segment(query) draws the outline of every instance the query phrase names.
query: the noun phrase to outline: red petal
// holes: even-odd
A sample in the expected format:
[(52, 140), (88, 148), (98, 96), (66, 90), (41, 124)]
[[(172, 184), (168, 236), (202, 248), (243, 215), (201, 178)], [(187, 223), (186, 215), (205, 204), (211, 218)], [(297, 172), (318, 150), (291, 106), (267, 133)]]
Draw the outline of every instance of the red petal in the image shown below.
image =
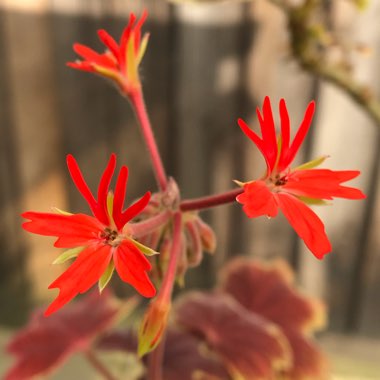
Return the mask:
[(244, 185), (244, 192), (236, 197), (237, 201), (243, 205), (243, 209), (248, 217), (256, 217), (266, 215), (270, 217), (275, 217), (278, 212), (278, 207), (275, 199), (272, 192), (268, 188), (264, 181), (255, 181)]
[(96, 65), (97, 65), (112, 69), (115, 69), (115, 62), (106, 54), (100, 54), (95, 51), (92, 49), (84, 45), (76, 43), (73, 46), (74, 51), (85, 60)]
[(122, 213), (124, 205), (125, 196), (128, 177), (128, 168), (124, 165), (120, 170), (117, 180), (115, 190), (114, 196), (113, 211), (113, 218), (118, 229), (121, 230), (125, 224), (122, 220)]
[(257, 147), (261, 152), (266, 162), (268, 169), (268, 174), (270, 171), (270, 163), (268, 159), (266, 150), (265, 145), (263, 141), (256, 133), (252, 131), (248, 125), (241, 119), (238, 119), (238, 124), (244, 133)]
[(120, 222), (123, 226), (143, 211), (149, 202), (151, 195), (152, 194), (148, 191), (140, 199), (126, 209), (122, 214), (121, 219), (120, 217)]
[(95, 218), (84, 214), (66, 215), (54, 214), (50, 213), (26, 212), (21, 216), (31, 221), (23, 223), (22, 227), (29, 232), (46, 236), (56, 236), (58, 239), (55, 244), (56, 247), (62, 247), (69, 248), (83, 245), (87, 245), (95, 240), (99, 239), (99, 234), (105, 227)]
[(155, 295), (156, 291), (146, 272), (151, 269), (151, 265), (144, 255), (132, 244), (134, 243), (124, 240), (114, 253), (114, 259), (115, 267), (121, 279), (134, 287), (139, 293), (145, 297), (152, 297)]
[(77, 162), (73, 156), (69, 154), (67, 157), (67, 165), (72, 179), (79, 191), (88, 203), (91, 210), (96, 218), (104, 224), (107, 225), (109, 224), (109, 219), (107, 211), (106, 200), (110, 176), (112, 176), (115, 166), (115, 156), (111, 154), (111, 157), (105, 170), (100, 183), (98, 193), (98, 197), (101, 201), (101, 203), (96, 201), (84, 179)]
[(139, 49), (139, 48), (141, 36), (141, 28), (145, 21), (148, 15), (148, 13), (146, 9), (145, 8), (140, 19), (137, 23), (134, 29), (134, 36), (135, 40), (134, 42), (135, 50), (136, 55)]
[(283, 187), (285, 189), (296, 195), (298, 195), (321, 199), (332, 199), (333, 197), (337, 197), (351, 199), (362, 199), (366, 196), (358, 189), (339, 185), (358, 176), (361, 172), (357, 171), (334, 171), (326, 169), (311, 169), (309, 170), (297, 170), (290, 174), (288, 181)]
[(99, 279), (106, 269), (112, 257), (111, 246), (108, 245), (94, 244), (82, 251), (72, 265), (48, 287), (50, 289), (55, 288), (59, 288), (60, 291), (58, 297), (53, 301), (45, 312), (45, 317), (56, 311), (80, 293), (84, 293), (90, 289)]
[(111, 154), (109, 161), (105, 170), (102, 176), (99, 184), (98, 191), (97, 211), (99, 215), (101, 215), (102, 220), (107, 220), (107, 225), (109, 222), (109, 218), (107, 208), (107, 199), (109, 188), (110, 183), (115, 169), (116, 163), (116, 158), (115, 154)]
[(120, 42), (120, 51), (119, 49), (120, 57), (120, 63), (121, 69), (123, 72), (125, 68), (126, 52), (126, 48), (131, 32), (133, 25), (136, 19), (136, 16), (132, 13), (131, 12), (129, 22), (127, 26), (124, 30), (121, 37)]
[(119, 52), (119, 47), (117, 43), (112, 36), (110, 36), (108, 32), (102, 29), (103, 30), (98, 30), (98, 34), (99, 38), (107, 47), (111, 52), (117, 61), (119, 61), (120, 51)]
[(331, 252), (331, 245), (325, 232), (323, 223), (315, 213), (308, 207), (294, 196), (284, 193), (276, 193), (275, 197), (279, 206), (291, 225), (310, 250), (318, 259), (322, 259), (325, 254)]
[(280, 167), (284, 166), (282, 164), (284, 155), (288, 152), (290, 140), (290, 121), (288, 111), (286, 105), (285, 99), (281, 99), (280, 102), (279, 106), (281, 125), (281, 149), (280, 156), (278, 164), (278, 171), (280, 172), (284, 169), (280, 168)]
[(275, 127), (271, 105), (270, 99), (267, 95), (264, 100), (263, 107), (263, 117), (261, 117), (260, 113), (257, 108), (257, 114), (259, 118), (262, 135), (263, 141), (265, 145), (266, 153), (270, 166), (271, 171), (273, 170), (277, 157), (278, 148), (277, 144)]
[(286, 152), (284, 150), (281, 159), (278, 166), (278, 170), (281, 171), (287, 168), (293, 160), (306, 136), (310, 127), (315, 109), (315, 102), (313, 101), (309, 103), (309, 104), (305, 112), (303, 120), (293, 141), (290, 147)]
[(90, 72), (95, 72), (95, 70), (92, 64), (86, 61), (82, 61), (80, 62), (67, 62), (66, 65), (72, 68)]

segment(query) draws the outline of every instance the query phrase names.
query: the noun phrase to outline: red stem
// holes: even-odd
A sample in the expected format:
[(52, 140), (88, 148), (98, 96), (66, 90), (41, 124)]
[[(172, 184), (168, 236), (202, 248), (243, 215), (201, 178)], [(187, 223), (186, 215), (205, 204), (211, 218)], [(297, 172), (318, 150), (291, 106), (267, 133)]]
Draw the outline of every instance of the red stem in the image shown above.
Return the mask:
[(173, 220), (173, 228), (172, 243), (170, 251), (169, 261), (166, 273), (162, 283), (158, 297), (167, 301), (170, 302), (175, 279), (176, 272), (178, 260), (181, 252), (181, 241), (182, 219), (182, 213), (178, 211), (174, 213)]
[(154, 351), (148, 356), (148, 380), (163, 380), (163, 370), (162, 366), (165, 346), (165, 343), (166, 337), (164, 332), (163, 335), (161, 339), (161, 341)]
[(172, 214), (169, 210), (165, 210), (160, 213), (145, 220), (138, 222), (129, 224), (128, 228), (130, 233), (132, 234), (134, 238), (138, 238), (144, 236), (153, 232), (158, 228), (165, 225), (170, 219)]
[(86, 358), (96, 370), (99, 373), (107, 380), (116, 380), (116, 379), (113, 375), (104, 365), (97, 357), (93, 350), (89, 349), (83, 353)]
[(138, 90), (133, 92), (128, 96), (133, 106), (135, 113), (140, 125), (147, 148), (148, 149), (153, 167), (158, 185), (161, 190), (165, 190), (167, 186), (167, 178), (166, 174), (152, 129), (150, 121), (147, 112), (144, 100), (142, 90)]
[[(168, 267), (157, 298), (162, 299), (170, 304), (171, 302), (171, 297), (174, 284), (178, 260), (181, 252), (181, 242), (182, 220), (182, 214), (178, 210), (173, 217), (173, 231), (172, 242)], [(165, 337), (163, 337), (161, 342), (149, 356), (148, 367), (148, 380), (163, 380), (162, 375), (162, 364), (165, 341)]]
[(230, 203), (234, 202), (237, 196), (243, 192), (243, 188), (238, 188), (233, 190), (218, 194), (193, 199), (185, 200), (180, 203), (180, 211), (189, 211), (200, 210), (209, 208)]

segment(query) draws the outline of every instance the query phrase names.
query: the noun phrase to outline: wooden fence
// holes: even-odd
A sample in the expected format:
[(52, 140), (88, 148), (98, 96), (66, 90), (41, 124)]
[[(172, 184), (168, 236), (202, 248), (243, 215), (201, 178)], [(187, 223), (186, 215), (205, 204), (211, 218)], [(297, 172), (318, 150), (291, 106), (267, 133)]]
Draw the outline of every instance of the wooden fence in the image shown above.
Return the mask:
[[(148, 51), (141, 66), (147, 103), (168, 172), (180, 183), (183, 197), (195, 197), (233, 187), (232, 179), (250, 179), (263, 170), (263, 163), (256, 149), (243, 136), (236, 124), (236, 118), (243, 117), (255, 126), (254, 109), (268, 93), (275, 104), (283, 96), (287, 101), (294, 126), (299, 123), (306, 105), (311, 98), (316, 98), (318, 106), (312, 132), (303, 152), (304, 158), (330, 153), (329, 167), (340, 169), (361, 169), (362, 175), (354, 184), (364, 189), (369, 198), (362, 202), (338, 201), (319, 212), (325, 223), (335, 251), (322, 262), (316, 261), (291, 230), (283, 218), (247, 220), (238, 205), (217, 208), (205, 216), (215, 226), (219, 239), (216, 257), (205, 259), (201, 267), (188, 274), (189, 286), (211, 287), (218, 268), (231, 256), (241, 254), (270, 258), (279, 256), (288, 259), (296, 269), (300, 282), (308, 292), (325, 298), (331, 309), (331, 328), (340, 331), (358, 331), (363, 334), (380, 335), (380, 299), (378, 295), (380, 284), (380, 212), (378, 178), (380, 156), (379, 125), (374, 125), (363, 111), (342, 92), (302, 71), (288, 55), (285, 16), (264, 0), (251, 3), (228, 3), (207, 5), (185, 4), (170, 4), (163, 1), (58, 1), (0, 1), (0, 142), (1, 146), (0, 235), (0, 323), (20, 323), (31, 305), (53, 295), (45, 289), (62, 269), (49, 266), (54, 257), (50, 239), (27, 235), (20, 228), (20, 211), (28, 209), (47, 211), (52, 206), (85, 212), (84, 203), (69, 182), (65, 167), (65, 155), (70, 152), (76, 156), (93, 189), (110, 152), (116, 152), (121, 161), (131, 167), (129, 200), (156, 186), (131, 109), (115, 90), (104, 81), (66, 68), (65, 62), (76, 58), (71, 46), (74, 40), (101, 49), (95, 31), (103, 26), (115, 36), (121, 32), (131, 10), (138, 12), (145, 6), (151, 14), (145, 28), (151, 33)], [(379, 94), (380, 28), (380, 4), (374, 1), (367, 11), (355, 17), (346, 4), (334, 14), (334, 25), (346, 40), (362, 40), (373, 47), (371, 57), (354, 56), (354, 76)]]

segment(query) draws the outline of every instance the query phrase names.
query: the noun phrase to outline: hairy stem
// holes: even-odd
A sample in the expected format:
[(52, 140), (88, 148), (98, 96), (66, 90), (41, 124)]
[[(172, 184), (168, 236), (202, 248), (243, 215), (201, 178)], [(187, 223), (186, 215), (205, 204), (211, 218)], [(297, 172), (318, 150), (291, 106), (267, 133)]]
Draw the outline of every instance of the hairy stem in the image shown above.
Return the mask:
[[(173, 234), (168, 267), (157, 298), (169, 303), (170, 304), (175, 279), (178, 260), (181, 253), (181, 241), (182, 219), (182, 215), (180, 211), (177, 211), (173, 217)], [(164, 380), (162, 376), (162, 364), (165, 340), (164, 335), (160, 343), (153, 352), (149, 355), (148, 366), (148, 380)]]
[(166, 338), (164, 332), (160, 343), (156, 348), (148, 357), (148, 380), (164, 380), (163, 377), (163, 370), (162, 366), (164, 353), (165, 343)]
[(98, 358), (95, 353), (92, 349), (90, 349), (86, 351), (85, 350), (84, 355), (89, 362), (97, 372), (101, 374), (106, 380), (116, 380), (116, 379), (113, 375), (104, 365)]
[(180, 203), (180, 207), (181, 211), (192, 211), (205, 209), (234, 202), (237, 196), (243, 192), (243, 188), (238, 188), (233, 190), (218, 194), (197, 198), (193, 199), (185, 200)]
[(143, 94), (141, 90), (137, 91), (134, 91), (129, 97), (134, 109), (135, 113), (140, 125), (147, 148), (149, 152), (152, 164), (155, 174), (158, 185), (161, 190), (165, 190), (167, 186), (167, 177), (157, 145), (148, 115), (143, 97)]
[(133, 236), (134, 238), (138, 238), (144, 236), (153, 232), (158, 228), (164, 226), (168, 222), (172, 215), (171, 211), (165, 210), (158, 214), (140, 222), (132, 223), (129, 226), (129, 231)]
[(168, 266), (166, 271), (158, 297), (166, 300), (170, 300), (175, 280), (176, 272), (178, 261), (181, 251), (181, 241), (182, 219), (182, 215), (180, 211), (174, 212), (173, 221), (173, 230), (172, 241)]

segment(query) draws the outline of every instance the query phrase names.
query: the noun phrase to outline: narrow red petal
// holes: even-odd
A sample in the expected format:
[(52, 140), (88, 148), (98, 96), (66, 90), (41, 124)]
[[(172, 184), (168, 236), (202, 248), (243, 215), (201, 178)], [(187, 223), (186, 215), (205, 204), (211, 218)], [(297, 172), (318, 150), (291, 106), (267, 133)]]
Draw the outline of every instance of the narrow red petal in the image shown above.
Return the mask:
[(105, 224), (109, 224), (109, 218), (107, 208), (107, 197), (112, 176), (115, 170), (116, 164), (116, 158), (115, 154), (111, 154), (109, 161), (105, 170), (104, 171), (99, 184), (98, 191), (97, 213), (102, 218), (99, 220), (105, 220), (108, 222)]
[(325, 232), (324, 225), (317, 215), (308, 207), (294, 196), (284, 193), (276, 193), (275, 197), (281, 210), (291, 225), (299, 236), (310, 250), (318, 259), (322, 259), (325, 254), (331, 252), (331, 245)]
[(102, 29), (98, 30), (98, 34), (99, 38), (107, 47), (111, 52), (116, 60), (119, 61), (120, 53), (119, 47), (117, 43), (114, 39), (106, 30)]
[(128, 168), (124, 165), (120, 170), (117, 180), (115, 190), (114, 196), (113, 211), (113, 218), (118, 229), (121, 230), (124, 226), (122, 218), (122, 213), (124, 205), (128, 175)]
[(245, 185), (243, 193), (237, 196), (237, 201), (243, 205), (243, 209), (249, 218), (256, 217), (266, 215), (270, 217), (275, 217), (278, 212), (278, 207), (275, 199), (272, 192), (268, 188), (264, 181), (255, 181)]
[(278, 149), (277, 144), (275, 125), (273, 115), (270, 99), (267, 95), (264, 100), (263, 107), (263, 118), (259, 119), (262, 133), (262, 137), (266, 148), (267, 155), (271, 170), (272, 171), (276, 162)]
[(145, 8), (140, 19), (137, 23), (134, 30), (134, 36), (135, 40), (134, 43), (135, 49), (135, 53), (137, 54), (139, 49), (141, 36), (141, 29), (148, 15), (148, 13), (146, 9)]
[(73, 46), (74, 51), (85, 60), (94, 64), (108, 68), (114, 69), (115, 67), (115, 62), (106, 54), (100, 54), (95, 51), (92, 49), (84, 45), (76, 43)]
[(77, 69), (84, 71), (91, 72), (95, 72), (95, 70), (92, 64), (86, 61), (83, 61), (79, 62), (67, 62), (66, 64), (67, 66), (72, 68)]
[(111, 246), (107, 245), (94, 244), (90, 246), (81, 253), (70, 267), (49, 286), (49, 289), (56, 288), (60, 290), (58, 297), (52, 302), (44, 314), (47, 316), (58, 310), (77, 295), (88, 291), (99, 279), (106, 269), (112, 257)]
[(145, 297), (152, 297), (157, 293), (146, 272), (151, 269), (151, 265), (144, 255), (134, 246), (132, 242), (124, 241), (117, 249), (114, 255), (114, 259), (115, 267), (121, 279), (134, 287), (139, 293)]
[(121, 70), (124, 71), (126, 62), (126, 49), (128, 41), (130, 37), (132, 28), (134, 23), (136, 19), (136, 16), (132, 13), (131, 12), (129, 22), (127, 26), (124, 30), (121, 36), (120, 43), (120, 51), (119, 49), (120, 57), (120, 62)]
[(267, 166), (268, 173), (272, 172), (271, 171), (269, 158), (268, 158), (266, 149), (265, 145), (263, 141), (256, 133), (252, 131), (248, 125), (241, 119), (238, 119), (238, 124), (244, 133), (257, 147), (261, 152), (266, 162)]
[(151, 195), (152, 194), (148, 191), (141, 198), (129, 207), (124, 211), (119, 219), (119, 223), (123, 226), (135, 217), (141, 212), (143, 211), (149, 202)]
[(284, 152), (283, 160), (281, 164), (283, 170), (290, 165), (297, 153), (309, 130), (315, 110), (315, 102), (311, 101), (308, 106), (305, 112), (303, 120), (293, 141), (290, 147), (287, 152)]
[(308, 170), (297, 170), (290, 174), (288, 181), (282, 188), (296, 195), (320, 199), (332, 199), (333, 197), (337, 197), (349, 199), (362, 199), (366, 196), (358, 189), (341, 185), (341, 183), (352, 179), (358, 176), (361, 172), (357, 171), (334, 171), (327, 169), (312, 169)]
[(100, 232), (103, 231), (104, 227), (96, 218), (83, 214), (67, 215), (54, 214), (50, 213), (26, 212), (21, 216), (31, 221), (23, 223), (22, 227), (29, 232), (46, 236), (56, 236), (58, 239), (55, 244), (56, 247), (62, 247), (69, 248), (78, 246), (87, 245), (91, 242), (99, 239)]
[(281, 149), (280, 156), (278, 164), (278, 171), (280, 172), (286, 168), (283, 163), (284, 161), (284, 155), (288, 152), (290, 140), (290, 121), (288, 111), (286, 105), (285, 99), (281, 99), (280, 102), (279, 107), (281, 123)]
[[(85, 181), (78, 164), (74, 157), (70, 153), (67, 157), (67, 164), (69, 172), (74, 183), (79, 191), (85, 199), (94, 215), (96, 216), (97, 203), (94, 197)], [(102, 221), (104, 223), (108, 222)]]

